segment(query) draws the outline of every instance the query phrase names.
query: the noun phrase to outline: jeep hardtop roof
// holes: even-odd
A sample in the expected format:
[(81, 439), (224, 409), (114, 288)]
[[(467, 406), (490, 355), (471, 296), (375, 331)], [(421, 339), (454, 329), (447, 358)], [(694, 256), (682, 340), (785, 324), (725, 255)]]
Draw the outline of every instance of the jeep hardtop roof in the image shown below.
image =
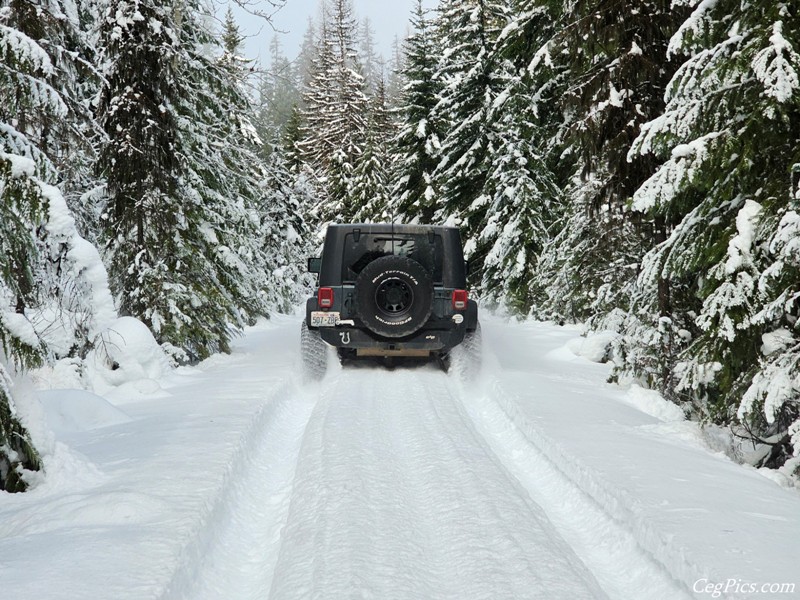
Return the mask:
[(323, 250), (319, 286), (342, 286), (342, 262), (347, 244), (352, 244), (354, 239), (362, 235), (369, 236), (379, 235), (389, 237), (426, 236), (437, 246), (437, 256), (441, 256), (441, 281), (434, 282), (447, 288), (466, 289), (466, 272), (459, 229), (454, 227), (427, 225), (414, 225), (383, 223), (358, 223), (354, 224), (331, 224), (327, 228)]
[(460, 238), (460, 233), (458, 227), (414, 224), (369, 223), (353, 223), (351, 224), (332, 224), (328, 225), (326, 236), (335, 235), (339, 235), (359, 229), (364, 233), (390, 233), (421, 234), (425, 234), (432, 230), (439, 235), (454, 235)]

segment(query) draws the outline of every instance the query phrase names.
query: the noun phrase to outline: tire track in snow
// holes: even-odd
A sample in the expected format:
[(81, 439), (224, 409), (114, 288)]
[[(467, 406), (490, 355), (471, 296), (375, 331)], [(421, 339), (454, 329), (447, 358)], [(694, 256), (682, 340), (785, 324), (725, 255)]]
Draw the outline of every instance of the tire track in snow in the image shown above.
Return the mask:
[(310, 391), (300, 392), (286, 383), (271, 394), (243, 439), (242, 446), (232, 459), (220, 493), (209, 510), (193, 541), (184, 549), (180, 565), (160, 600), (218, 600), (224, 598), (240, 600), (263, 599), (269, 590), (280, 543), (281, 531), (286, 519), (297, 458), (305, 429), (316, 401)]
[(624, 600), (635, 598), (642, 600), (689, 599), (693, 597), (666, 568), (641, 546), (636, 535), (618, 521), (567, 475), (535, 444), (518, 427), (515, 421), (506, 411), (507, 404), (494, 399), (507, 394), (501, 383), (496, 380), (482, 396), (466, 397), (465, 406), (476, 428), (509, 471), (528, 491), (532, 499), (545, 509), (548, 516), (586, 565), (594, 574), (610, 598)]
[(322, 394), (307, 428), (298, 464), (288, 519), (269, 597), (275, 600), (313, 598), (439, 599), (558, 598), (605, 598), (602, 589), (518, 483), (507, 474), (472, 426), (459, 400), (453, 397), (446, 375), (430, 370), (346, 369), (323, 384)]

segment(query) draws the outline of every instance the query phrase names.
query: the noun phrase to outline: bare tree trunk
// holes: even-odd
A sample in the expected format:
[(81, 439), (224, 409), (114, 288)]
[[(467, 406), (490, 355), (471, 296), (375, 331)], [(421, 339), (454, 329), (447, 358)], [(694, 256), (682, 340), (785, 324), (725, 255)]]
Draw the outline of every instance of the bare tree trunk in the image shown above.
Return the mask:
[[(658, 285), (658, 307), (660, 316), (668, 316), (672, 313), (671, 300), (671, 292), (669, 280), (663, 277), (663, 274), (659, 274)], [(654, 241), (657, 246), (667, 240), (665, 220), (663, 216), (656, 216), (654, 222)]]

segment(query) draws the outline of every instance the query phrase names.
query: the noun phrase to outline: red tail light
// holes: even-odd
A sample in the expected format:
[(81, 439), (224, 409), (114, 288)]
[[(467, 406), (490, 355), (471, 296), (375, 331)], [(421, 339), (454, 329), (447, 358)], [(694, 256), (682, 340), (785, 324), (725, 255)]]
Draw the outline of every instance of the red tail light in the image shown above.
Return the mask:
[(468, 294), (466, 290), (454, 290), (452, 296), (452, 305), (455, 310), (464, 310), (467, 308), (468, 300)]
[(318, 306), (321, 308), (330, 308), (333, 306), (334, 298), (334, 292), (332, 288), (324, 287), (318, 289)]

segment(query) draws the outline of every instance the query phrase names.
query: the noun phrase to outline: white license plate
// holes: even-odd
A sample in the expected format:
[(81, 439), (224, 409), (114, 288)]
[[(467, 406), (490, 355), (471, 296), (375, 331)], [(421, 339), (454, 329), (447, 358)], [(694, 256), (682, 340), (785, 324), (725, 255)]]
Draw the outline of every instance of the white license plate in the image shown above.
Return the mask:
[(311, 327), (331, 327), (336, 326), (339, 320), (340, 314), (339, 312), (332, 312), (312, 311), (311, 316)]

